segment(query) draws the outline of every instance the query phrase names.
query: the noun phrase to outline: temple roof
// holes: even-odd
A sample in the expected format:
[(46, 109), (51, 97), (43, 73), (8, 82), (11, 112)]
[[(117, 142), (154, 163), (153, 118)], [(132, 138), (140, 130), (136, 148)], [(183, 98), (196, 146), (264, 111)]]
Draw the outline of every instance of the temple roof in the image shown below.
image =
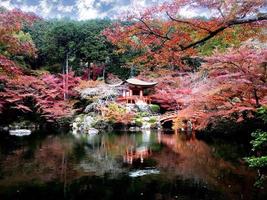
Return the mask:
[(129, 78), (131, 79), (127, 79), (126, 82), (133, 85), (142, 86), (154, 86), (158, 83), (156, 82), (148, 82), (144, 81), (134, 78)]

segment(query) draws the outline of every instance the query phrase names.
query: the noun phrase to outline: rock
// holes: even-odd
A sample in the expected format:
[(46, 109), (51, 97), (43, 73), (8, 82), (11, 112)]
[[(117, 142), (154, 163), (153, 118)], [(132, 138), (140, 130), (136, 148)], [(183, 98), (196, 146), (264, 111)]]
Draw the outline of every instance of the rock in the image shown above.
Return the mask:
[(13, 136), (17, 136), (21, 137), (22, 136), (26, 136), (31, 134), (31, 130), (25, 129), (17, 129), (15, 130), (9, 130), (9, 134)]
[(95, 122), (92, 126), (97, 129), (101, 129), (112, 130), (112, 128), (111, 124), (110, 124), (107, 122), (103, 120), (99, 120)]
[(143, 121), (146, 122), (150, 121), (150, 117), (143, 117)]
[(152, 174), (160, 174), (160, 171), (156, 169), (152, 168), (150, 169), (139, 170), (131, 171), (129, 172), (129, 176), (133, 178), (139, 177)]
[(161, 123), (159, 122), (156, 123), (156, 128), (159, 129), (163, 128), (162, 127)]
[(131, 127), (130, 126), (129, 131), (134, 132), (140, 131), (140, 128), (138, 127)]
[(77, 122), (73, 122), (72, 127), (74, 130), (78, 130), (79, 126), (78, 128), (78, 123)]
[(97, 104), (98, 103), (93, 102), (95, 103), (92, 103), (86, 106), (86, 107), (84, 111), (85, 113), (94, 112), (96, 110)]
[(86, 116), (84, 119), (84, 124), (85, 122), (86, 127), (91, 127), (93, 122), (94, 122), (94, 118), (90, 116)]
[(81, 98), (86, 99), (90, 98), (94, 98), (97, 97), (99, 99), (112, 99), (114, 97), (119, 95), (120, 94), (117, 88), (115, 87), (110, 87), (109, 85), (105, 84), (101, 84), (96, 87), (92, 88), (86, 88), (79, 91)]
[(136, 104), (135, 104), (139, 111), (144, 112), (150, 112), (150, 108), (148, 104), (142, 101), (137, 101)]
[(143, 129), (150, 129), (151, 127), (152, 126), (148, 123), (143, 123), (142, 127), (140, 128)]
[(93, 135), (100, 133), (99, 132), (97, 129), (93, 128), (89, 128), (88, 130), (88, 134)]
[(7, 127), (3, 127), (4, 132), (5, 131), (8, 131), (9, 129), (9, 127), (5, 126)]
[(130, 126), (129, 131), (135, 132), (136, 127), (131, 127)]

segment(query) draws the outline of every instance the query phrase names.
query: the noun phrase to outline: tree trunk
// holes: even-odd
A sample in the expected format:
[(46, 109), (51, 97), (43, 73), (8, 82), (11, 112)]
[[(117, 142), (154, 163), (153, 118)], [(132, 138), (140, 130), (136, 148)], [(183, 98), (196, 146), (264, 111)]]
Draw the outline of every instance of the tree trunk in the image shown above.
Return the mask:
[(257, 108), (260, 107), (259, 98), (257, 94), (257, 89), (255, 88), (253, 88), (253, 92), (256, 103), (256, 106)]

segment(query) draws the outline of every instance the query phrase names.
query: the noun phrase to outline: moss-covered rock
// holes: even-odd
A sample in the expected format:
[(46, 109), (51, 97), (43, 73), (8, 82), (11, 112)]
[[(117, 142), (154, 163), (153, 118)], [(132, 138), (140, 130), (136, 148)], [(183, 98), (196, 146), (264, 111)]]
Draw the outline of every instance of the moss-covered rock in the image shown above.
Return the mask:
[(150, 109), (153, 113), (158, 113), (160, 110), (160, 106), (156, 104), (153, 104), (149, 105)]
[(92, 125), (93, 128), (97, 129), (101, 130), (99, 129), (106, 130), (112, 130), (113, 128), (113, 123), (111, 122), (100, 119), (99, 119), (95, 121)]

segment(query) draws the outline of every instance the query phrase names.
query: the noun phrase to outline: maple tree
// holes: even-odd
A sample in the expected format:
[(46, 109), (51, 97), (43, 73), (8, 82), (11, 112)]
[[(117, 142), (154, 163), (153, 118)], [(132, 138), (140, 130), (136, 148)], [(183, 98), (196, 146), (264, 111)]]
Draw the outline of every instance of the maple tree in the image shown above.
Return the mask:
[(267, 53), (266, 49), (258, 49), (247, 46), (243, 46), (235, 49), (230, 49), (225, 53), (214, 53), (214, 55), (206, 58), (206, 62), (198, 73), (189, 73), (182, 76), (173, 77), (170, 75), (156, 79), (159, 83), (156, 93), (153, 97), (153, 101), (160, 104), (167, 110), (179, 110), (175, 121), (177, 128), (182, 125), (181, 121), (188, 120), (193, 121), (196, 129), (203, 129), (209, 124), (216, 122), (220, 117), (232, 119), (240, 122), (247, 118), (253, 117), (253, 113), (259, 106), (267, 103), (266, 92), (267, 94), (267, 82), (266, 61)]
[[(221, 117), (232, 119), (240, 122), (247, 118), (253, 117), (255, 109), (266, 102), (266, 48), (256, 49), (243, 43), (252, 38), (263, 44), (266, 39), (264, 30), (266, 26), (267, 14), (263, 13), (266, 1), (229, 0), (223, 1), (201, 0), (175, 0), (140, 11), (135, 11), (122, 18), (121, 22), (117, 22), (110, 28), (106, 29), (103, 33), (110, 41), (118, 47), (118, 52), (126, 52), (130, 49), (140, 50), (142, 54), (138, 56), (132, 61), (140, 66), (147, 66), (141, 76), (158, 81), (156, 92), (152, 97), (154, 103), (158, 103), (166, 110), (180, 110), (174, 120), (174, 127), (179, 128), (188, 120), (194, 122), (194, 128), (200, 130), (215, 122)], [(185, 17), (180, 13), (190, 9), (196, 12), (205, 12), (208, 17)], [(186, 59), (191, 59), (201, 57), (202, 64), (198, 72), (192, 73), (194, 68)]]
[[(103, 33), (113, 44), (117, 45), (119, 52), (124, 52), (131, 48), (140, 50), (144, 53), (133, 61), (146, 66), (176, 66), (185, 70), (189, 69), (183, 60), (185, 57), (189, 57), (197, 55), (200, 46), (213, 39), (219, 38), (231, 45), (238, 44), (252, 36), (257, 36), (263, 40), (265, 35), (261, 33), (261, 28), (266, 27), (267, 13), (260, 13), (260, 9), (266, 6), (266, 1), (262, 0), (255, 1), (249, 0), (244, 0), (240, 1), (234, 0), (219, 1), (207, 0), (174, 0), (170, 2), (166, 2), (161, 5), (146, 9), (140, 12), (135, 10), (133, 13), (127, 13), (126, 17), (122, 17), (122, 22), (115, 23), (113, 27), (106, 29)], [(208, 13), (207, 18), (190, 18), (182, 17), (180, 13), (184, 10), (191, 10), (198, 12), (203, 12)], [(237, 44), (236, 40), (240, 40)]]
[[(29, 25), (39, 18), (32, 15), (15, 10), (11, 11), (6, 11), (0, 14), (0, 43), (1, 47), (0, 62), (0, 82), (1, 86), (0, 91), (0, 112), (12, 110), (17, 110), (17, 112), (34, 112), (39, 114), (47, 120), (51, 121), (71, 114), (73, 102), (69, 101), (64, 101), (64, 94), (67, 94), (70, 98), (76, 95), (74, 89), (78, 84), (80, 80), (79, 78), (75, 77), (73, 71), (67, 75), (58, 74), (60, 75), (43, 74), (38, 75), (33, 71), (26, 71), (15, 62), (11, 60), (11, 56), (24, 55), (35, 57), (36, 53), (35, 47), (31, 40), (21, 40), (18, 36), (22, 31), (23, 26), (27, 24)], [(63, 84), (63, 79), (68, 81), (67, 86)]]
[[(58, 75), (45, 74), (38, 76), (29, 75), (21, 74), (16, 74), (16, 76), (10, 77), (7, 75), (0, 75), (0, 81), (2, 88), (0, 91), (0, 111), (15, 109), (24, 112), (34, 112), (38, 113), (43, 117), (49, 121), (52, 121), (72, 114), (72, 108), (74, 101), (69, 100), (64, 102), (64, 93), (67, 93), (70, 99), (76, 95), (74, 88), (77, 86), (80, 80), (78, 77), (74, 77), (74, 73), (72, 72), (67, 75), (58, 74)], [(63, 80), (67, 76), (68, 82), (67, 87), (63, 85)], [(16, 64), (9, 60), (11, 66)], [(0, 61), (0, 66), (3, 66), (1, 62)]]
[(0, 12), (0, 46), (1, 48), (0, 53), (6, 56), (15, 55), (24, 55), (35, 56), (36, 50), (35, 46), (34, 45), (30, 39), (26, 40), (21, 36), (26, 34), (22, 32), (22, 27), (26, 25), (30, 25), (35, 21), (40, 19), (37, 16), (30, 14), (17, 10), (14, 10), (10, 11), (6, 11)]

